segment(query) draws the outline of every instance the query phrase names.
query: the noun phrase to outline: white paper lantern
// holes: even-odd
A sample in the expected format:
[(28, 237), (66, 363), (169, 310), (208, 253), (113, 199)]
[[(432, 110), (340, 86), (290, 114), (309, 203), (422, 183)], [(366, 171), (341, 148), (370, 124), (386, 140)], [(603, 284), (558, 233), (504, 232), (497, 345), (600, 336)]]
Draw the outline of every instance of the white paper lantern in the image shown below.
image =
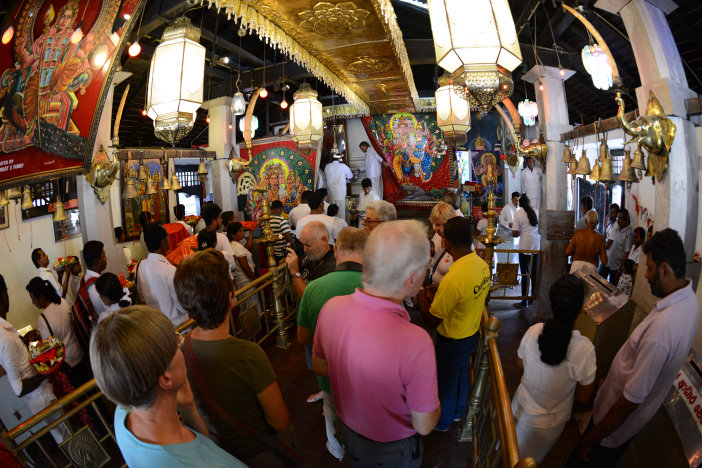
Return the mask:
[(317, 99), (317, 92), (312, 90), (308, 83), (303, 83), (294, 94), (294, 101), (290, 108), (290, 134), (293, 140), (301, 147), (310, 147), (315, 146), (322, 139), (323, 131), (322, 105)]
[(465, 142), (466, 138), (466, 132), (470, 129), (471, 123), (470, 108), (467, 101), (459, 96), (451, 80), (447, 76), (443, 76), (438, 79), (440, 87), (435, 91), (437, 122), (439, 128), (444, 132), (444, 136), (450, 144), (455, 144), (459, 145)]
[(196, 111), (203, 103), (203, 92), (205, 55), (206, 49), (198, 43), (200, 36), (200, 30), (193, 26), (188, 18), (180, 17), (164, 31), (161, 43), (155, 50), (152, 58), (149, 76), (147, 102), (148, 116), (154, 120), (155, 133), (157, 137), (172, 144), (184, 137), (192, 129), (196, 116)]

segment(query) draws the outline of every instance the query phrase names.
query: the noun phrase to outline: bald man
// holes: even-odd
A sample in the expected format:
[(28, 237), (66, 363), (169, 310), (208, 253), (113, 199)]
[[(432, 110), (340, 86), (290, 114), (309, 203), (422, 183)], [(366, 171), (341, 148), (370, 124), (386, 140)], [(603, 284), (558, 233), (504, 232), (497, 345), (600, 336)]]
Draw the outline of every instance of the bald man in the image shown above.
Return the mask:
[(593, 209), (586, 213), (585, 217), (586, 228), (575, 231), (572, 239), (565, 251), (566, 255), (572, 256), (571, 274), (580, 269), (587, 269), (594, 272), (598, 266), (598, 259), (605, 266), (608, 260), (605, 245), (605, 241), (603, 236), (595, 231), (598, 223), (598, 215)]
[(300, 230), (299, 239), (304, 249), (305, 257), (300, 264), (298, 257), (293, 249), (287, 248), (286, 264), (290, 273), (295, 290), (299, 298), (301, 298), (308, 283), (335, 270), (336, 262), (333, 251), (330, 245), (330, 236), (326, 225), (320, 221), (310, 221)]

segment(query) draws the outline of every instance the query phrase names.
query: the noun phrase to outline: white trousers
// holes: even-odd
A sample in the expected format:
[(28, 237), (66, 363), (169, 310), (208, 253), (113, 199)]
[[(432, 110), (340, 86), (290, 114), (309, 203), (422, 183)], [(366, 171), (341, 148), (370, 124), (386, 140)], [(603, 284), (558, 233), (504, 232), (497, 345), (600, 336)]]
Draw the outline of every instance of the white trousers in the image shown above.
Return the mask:
[[(33, 414), (37, 414), (57, 400), (52, 388), (48, 380), (44, 380), (36, 389), (23, 397), (29, 409)], [(57, 444), (59, 444), (72, 435), (65, 422), (50, 431)], [(63, 412), (57, 411), (53, 415), (34, 427), (34, 433), (60, 417)]]
[(335, 405), (331, 393), (323, 391), (323, 409), (325, 421), (328, 446), (331, 453), (335, 458), (339, 459), (343, 458), (345, 451), (343, 446), (336, 437), (336, 431), (334, 425), (335, 420), (339, 418), (335, 409)]
[(372, 186), (372, 191), (377, 195), (379, 199), (383, 200), (383, 184), (382, 175), (379, 175), (379, 176), (371, 178)]

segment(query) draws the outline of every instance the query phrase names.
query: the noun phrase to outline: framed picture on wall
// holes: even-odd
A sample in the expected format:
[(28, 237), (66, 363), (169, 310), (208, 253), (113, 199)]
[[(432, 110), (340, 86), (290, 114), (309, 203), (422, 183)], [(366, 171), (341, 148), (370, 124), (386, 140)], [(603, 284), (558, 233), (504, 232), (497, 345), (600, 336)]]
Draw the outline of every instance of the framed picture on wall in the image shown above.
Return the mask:
[(79, 208), (74, 208), (76, 209), (65, 210), (67, 219), (63, 221), (53, 221), (53, 227), (55, 242), (57, 242), (74, 237), (81, 236), (79, 214)]
[(8, 213), (7, 206), (3, 207), (0, 207), (0, 229), (4, 229), (9, 227), (9, 217)]

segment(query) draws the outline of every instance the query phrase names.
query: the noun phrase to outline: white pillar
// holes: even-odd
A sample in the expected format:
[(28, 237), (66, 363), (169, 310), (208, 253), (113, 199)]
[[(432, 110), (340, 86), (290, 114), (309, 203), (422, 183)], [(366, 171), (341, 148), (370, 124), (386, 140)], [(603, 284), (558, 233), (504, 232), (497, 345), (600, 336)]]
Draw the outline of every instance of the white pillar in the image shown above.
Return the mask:
[(687, 118), (685, 100), (697, 96), (688, 87), (683, 65), (672, 33), (662, 10), (645, 0), (632, 0), (619, 10), (631, 42), (642, 84), (636, 91), (640, 114), (645, 115), (650, 89), (656, 95), (664, 110), (675, 124), (677, 129), (670, 155), (668, 168), (663, 179), (655, 185), (654, 231), (669, 227), (677, 230), (683, 240), (688, 258), (694, 255), (698, 226), (698, 206), (702, 201), (697, 190), (699, 175), (698, 154), (695, 141), (694, 126)]
[[(84, 176), (77, 176), (77, 185), (81, 231), (84, 243), (91, 240), (99, 240), (104, 243), (104, 248), (107, 258), (107, 270), (116, 274), (121, 273), (126, 274), (126, 260), (122, 246), (116, 244), (114, 236), (113, 209), (112, 197), (120, 197), (119, 184), (118, 180), (114, 182), (109, 195), (104, 204), (99, 199)], [(116, 72), (108, 91), (99, 124), (93, 149), (93, 156), (101, 144), (107, 151), (112, 156), (112, 151), (108, 148), (112, 146), (111, 134), (112, 128), (112, 112), (114, 87), (132, 74), (127, 72)], [(121, 218), (121, 213), (115, 213), (116, 218)]]
[(562, 276), (567, 263), (565, 252), (568, 240), (549, 240), (547, 233), (549, 228), (548, 221), (553, 218), (547, 214), (551, 211), (567, 211), (567, 167), (561, 163), (564, 145), (560, 140), (561, 134), (573, 129), (569, 123), (567, 103), (564, 85), (564, 81), (572, 76), (575, 72), (571, 70), (564, 70), (564, 76), (560, 75), (560, 69), (553, 67), (535, 66), (523, 76), (524, 80), (534, 84), (538, 109), (539, 130), (543, 135), (548, 149), (545, 166), (542, 162), (543, 179), (539, 229), (541, 240), (542, 257), (540, 261), (542, 266), (538, 291), (536, 291), (537, 301), (537, 310), (528, 310), (526, 316), (533, 319), (535, 314), (542, 317), (549, 317), (551, 313), (549, 305), (548, 292), (552, 283)]
[[(236, 193), (235, 185), (232, 181), (225, 164), (233, 145), (235, 144), (234, 138), (235, 132), (234, 127), (236, 120), (231, 113), (231, 97), (224, 96), (209, 101), (202, 106), (208, 110), (210, 120), (209, 129), (209, 142), (208, 149), (216, 152), (216, 159), (210, 163), (210, 172), (212, 188), (215, 203), (221, 207), (223, 211), (233, 211), (237, 212)], [(240, 215), (235, 219), (243, 219)], [(228, 129), (231, 123), (233, 129)]]

